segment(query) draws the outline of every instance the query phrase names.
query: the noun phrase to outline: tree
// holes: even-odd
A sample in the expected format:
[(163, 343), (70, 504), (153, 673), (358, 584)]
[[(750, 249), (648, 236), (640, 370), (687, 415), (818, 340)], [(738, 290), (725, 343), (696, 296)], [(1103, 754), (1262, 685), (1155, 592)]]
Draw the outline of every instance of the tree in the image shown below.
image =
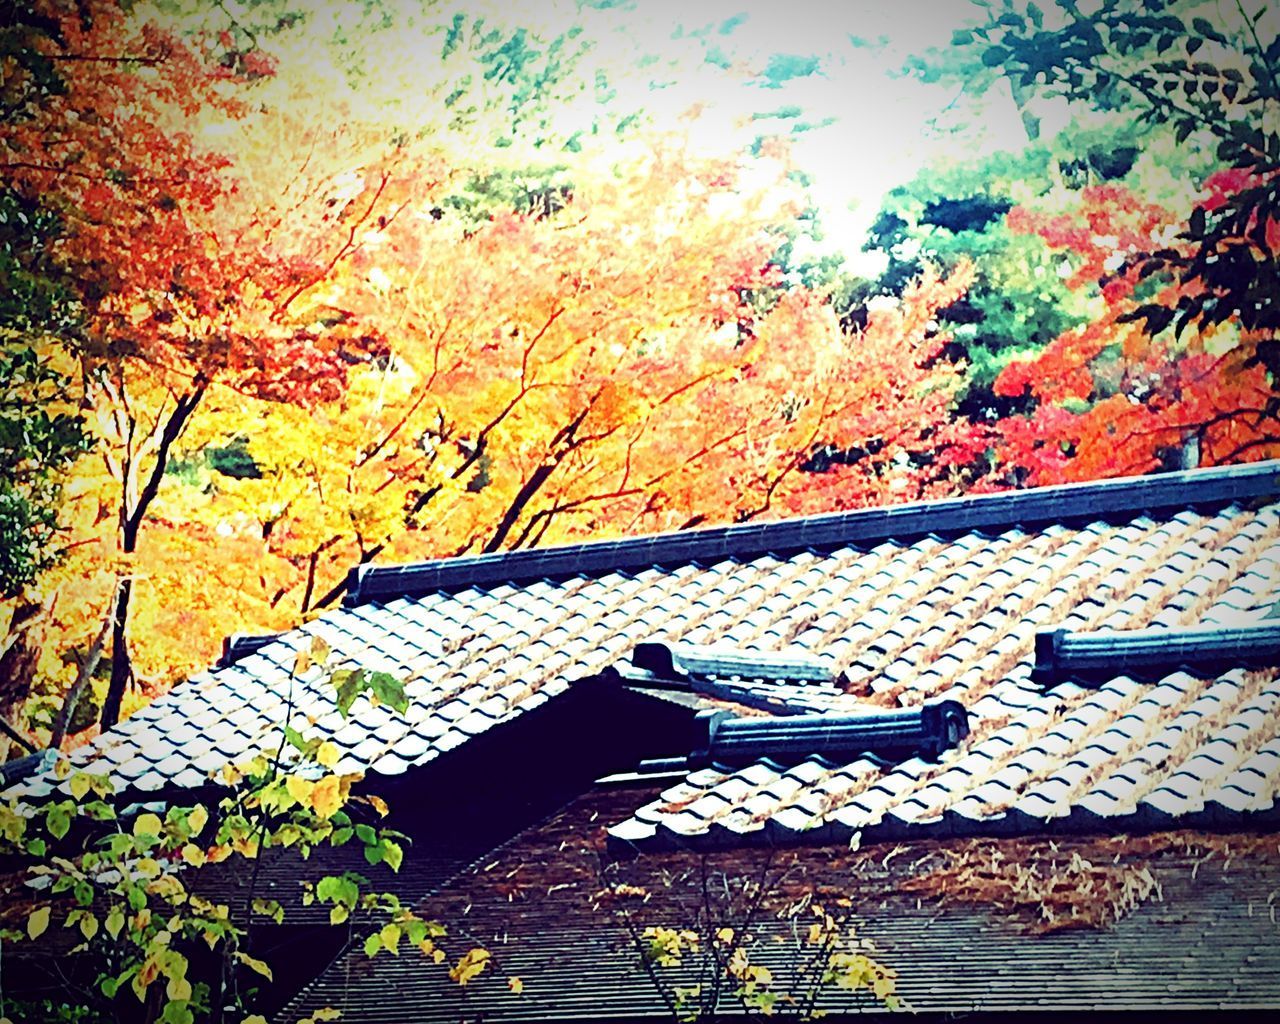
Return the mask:
[[(1274, 373), (1241, 342), (1242, 333), (1229, 324), (1180, 337), (1170, 326), (1153, 335), (1151, 316), (1142, 323), (1139, 311), (1163, 310), (1168, 324), (1184, 295), (1197, 286), (1171, 282), (1126, 259), (1156, 237), (1171, 238), (1170, 244), (1184, 249), (1188, 243), (1172, 239), (1179, 225), (1168, 211), (1115, 186), (1084, 189), (1081, 209), (1070, 215), (1042, 216), (1020, 208), (1010, 215), (1014, 229), (1036, 233), (1075, 264), (1068, 285), (1093, 296), (1101, 311), (1089, 322), (1062, 334), (1035, 357), (1011, 362), (994, 384), (997, 394), (1032, 402), (1030, 414), (1007, 417), (995, 425), (994, 479), (1009, 483), (1043, 484), (1206, 464), (1217, 464), (1280, 453)], [(1231, 174), (1209, 179), (1209, 189), (1232, 186)]]
[(338, 312), (319, 310), (308, 294), (357, 243), (360, 224), (376, 216), (385, 172), (376, 165), (353, 182), (322, 176), (274, 193), (275, 205), (264, 204), (255, 183), (230, 176), (227, 159), (197, 139), (199, 132), (233, 131), (248, 113), (239, 96), (247, 81), (268, 75), (271, 67), (261, 55), (234, 72), (154, 24), (135, 25), (111, 2), (84, 8), (49, 0), (38, 14), (51, 27), (31, 44), (58, 75), (26, 117), (7, 122), (0, 141), (3, 164), (15, 193), (53, 207), (65, 226), (56, 258), (81, 307), (80, 321), (63, 335), (79, 363), (80, 401), (91, 415), (104, 465), (96, 489), (99, 505), (109, 498), (123, 580), (114, 598), (110, 682), (102, 712), (104, 726), (114, 723), (132, 673), (128, 634), (140, 537), (172, 457), (173, 447), (212, 386), (222, 382), (279, 400), (307, 401), (334, 389), (352, 360), (377, 343)]
[[(947, 339), (930, 324), (937, 307), (963, 292), (965, 272), (909, 290), (900, 307), (879, 313), (865, 332), (844, 335), (822, 294), (784, 283), (771, 261), (792, 209), (769, 178), (744, 190), (738, 164), (698, 159), (669, 139), (615, 168), (574, 170), (575, 191), (557, 211), (509, 211), (476, 228), (467, 216), (431, 213), (427, 200), (404, 200), (423, 215), (400, 218), (348, 268), (351, 301), (389, 342), (388, 359), (355, 369), (340, 400), (306, 411), (228, 395), (184, 442), (192, 453), (237, 442), (253, 465), (251, 474), (211, 474), (206, 529), (219, 523), (295, 565), (294, 581), (269, 599), (296, 601), (303, 611), (336, 598), (350, 564), (377, 557), (400, 560), (503, 549), (918, 496), (946, 483), (943, 472), (910, 461), (944, 445), (946, 417), (960, 377), (955, 366), (935, 358)], [(771, 289), (777, 293), (759, 308), (753, 296)], [(860, 461), (848, 454), (865, 442)]]
[(1273, 223), (1271, 185), (1280, 151), (1274, 118), (1275, 27), (1263, 11), (1237, 6), (1230, 18), (1215, 17), (1201, 5), (1129, 4), (1113, 0), (1088, 17), (1066, 2), (1044, 13), (1034, 5), (991, 8), (987, 22), (956, 40), (1036, 96), (1065, 99), (1119, 133), (1135, 117), (1146, 126), (1142, 146), (1156, 150), (1167, 138), (1180, 154), (1155, 166), (1145, 153), (1115, 189), (1097, 182), (1081, 191), (1075, 209), (1032, 199), (1007, 217), (1015, 234), (1042, 239), (1064, 255), (1071, 289), (1092, 307), (1091, 320), (1063, 333), (1036, 358), (1025, 352), (1006, 368), (993, 390), (1005, 403), (1031, 403), (1000, 423), (997, 455), (1021, 467), (1008, 474), (997, 465), (995, 478), (1008, 482), (1077, 479), (1207, 461), (1254, 457), (1273, 451), (1280, 405), (1273, 401), (1275, 250), (1266, 225)]
[[(1280, 439), (1280, 402), (1275, 397), (1279, 280), (1280, 213), (1276, 206), (1280, 155), (1280, 48), (1274, 11), (1240, 1), (1225, 15), (1219, 5), (1106, 2), (1090, 16), (1066, 1), (1048, 15), (1032, 4), (1020, 11), (1007, 5), (971, 34), (987, 65), (1004, 69), (1025, 87), (1104, 111), (1129, 109), (1191, 148), (1200, 147), (1213, 163), (1188, 208), (1167, 211), (1143, 236), (1108, 245), (1115, 236), (1096, 230), (1084, 236), (1086, 263), (1101, 255), (1100, 281), (1107, 308), (1078, 357), (1086, 363), (1111, 344), (1122, 344), (1129, 378), (1145, 373), (1157, 382), (1129, 399), (1080, 391), (1091, 371), (1078, 362), (1074, 399), (1107, 399), (1096, 416), (1109, 445), (1115, 436), (1156, 438), (1143, 451), (1081, 459), (1081, 444), (1096, 436), (1070, 409), (1041, 407), (1033, 434), (1041, 439), (1059, 430), (1058, 451), (1049, 453), (1050, 462), (1073, 461), (1073, 474), (1152, 468), (1162, 463), (1158, 450), (1196, 439), (1202, 458), (1225, 461), (1268, 454)], [(1046, 351), (1048, 380), (1082, 335)], [(1010, 395), (1040, 369), (1009, 371), (1002, 388)], [(1106, 221), (1107, 212), (1086, 204), (1080, 221)], [(1122, 325), (1140, 323), (1145, 341), (1130, 340)], [(1026, 425), (1009, 423), (1003, 431), (1027, 431)], [(1135, 212), (1131, 202), (1114, 213)]]

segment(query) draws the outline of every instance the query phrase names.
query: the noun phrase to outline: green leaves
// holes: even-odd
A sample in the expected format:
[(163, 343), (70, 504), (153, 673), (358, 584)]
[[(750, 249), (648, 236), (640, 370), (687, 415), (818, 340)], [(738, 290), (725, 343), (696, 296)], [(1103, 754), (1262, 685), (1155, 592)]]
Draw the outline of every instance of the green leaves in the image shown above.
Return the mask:
[(338, 710), (344, 718), (348, 717), (352, 706), (358, 697), (367, 693), (374, 701), (389, 705), (400, 714), (408, 709), (409, 701), (405, 691), (404, 683), (389, 673), (356, 668), (334, 670), (330, 678), (335, 688)]
[(982, 63), (988, 67), (998, 67), (1006, 63), (1012, 55), (1012, 51), (1003, 46), (992, 46), (985, 50), (982, 55)]

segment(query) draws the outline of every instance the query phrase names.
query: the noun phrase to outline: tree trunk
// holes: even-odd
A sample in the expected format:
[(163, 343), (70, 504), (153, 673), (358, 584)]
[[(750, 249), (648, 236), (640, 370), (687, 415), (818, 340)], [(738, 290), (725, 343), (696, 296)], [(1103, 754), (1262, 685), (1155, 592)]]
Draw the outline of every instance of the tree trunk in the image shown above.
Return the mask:
[(35, 622), (42, 609), (38, 603), (24, 600), (13, 612), (9, 629), (10, 633), (0, 658), (0, 715), (7, 718), (25, 702), (30, 692), (31, 684), (40, 652), (40, 643), (33, 635)]
[(132, 584), (132, 579), (126, 578), (121, 580), (115, 598), (112, 622), (111, 675), (101, 714), (101, 725), (103, 730), (110, 728), (119, 721), (121, 706), (124, 694), (132, 679), (132, 666), (127, 644), (127, 630)]

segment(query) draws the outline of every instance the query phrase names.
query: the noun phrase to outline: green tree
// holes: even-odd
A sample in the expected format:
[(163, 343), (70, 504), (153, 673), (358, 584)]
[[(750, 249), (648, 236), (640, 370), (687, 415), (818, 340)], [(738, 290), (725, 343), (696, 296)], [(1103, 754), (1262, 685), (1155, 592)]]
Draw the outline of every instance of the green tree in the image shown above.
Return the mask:
[(988, 20), (962, 40), (981, 54), (982, 64), (999, 70), (1025, 90), (1099, 112), (1130, 111), (1139, 122), (1171, 133), (1178, 144), (1204, 153), (1218, 168), (1189, 215), (1178, 246), (1154, 244), (1128, 258), (1148, 276), (1159, 275), (1179, 285), (1175, 302), (1141, 304), (1132, 314), (1153, 336), (1171, 326), (1179, 337), (1191, 327), (1203, 332), (1231, 322), (1241, 331), (1241, 343), (1273, 374), (1280, 369), (1275, 333), (1280, 324), (1280, 194), (1280, 14), (1259, 0), (1236, 0), (1232, 3), (1170, 2), (1166, 0), (1105, 0), (1087, 15), (1074, 0), (1061, 0), (1046, 12), (1033, 3), (987, 8)]

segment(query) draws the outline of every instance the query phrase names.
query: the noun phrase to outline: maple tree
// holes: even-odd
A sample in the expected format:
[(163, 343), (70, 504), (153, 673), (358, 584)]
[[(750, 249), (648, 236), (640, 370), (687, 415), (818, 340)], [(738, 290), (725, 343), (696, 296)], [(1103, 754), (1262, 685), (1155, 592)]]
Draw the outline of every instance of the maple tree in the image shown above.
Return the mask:
[[(241, 94), (247, 79), (265, 77), (271, 70), (264, 57), (229, 71), (207, 44), (185, 42), (154, 24), (135, 25), (112, 3), (83, 7), (51, 1), (37, 11), (47, 26), (29, 45), (57, 75), (48, 82), (31, 75), (26, 115), (6, 122), (0, 147), (10, 186), (21, 197), (38, 197), (64, 221), (56, 259), (77, 292), (78, 322), (59, 337), (78, 362), (79, 401), (94, 431), (102, 471), (80, 494), (96, 502), (97, 541), (97, 590), (113, 591), (110, 682), (101, 715), (105, 726), (115, 722), (132, 672), (128, 631), (142, 531), (171, 461), (173, 447), (213, 385), (224, 382), (278, 400), (310, 402), (337, 389), (349, 363), (376, 347), (376, 339), (346, 323), (341, 311), (319, 310), (305, 296), (356, 243), (358, 225), (375, 214), (381, 179), (377, 167), (353, 181), (322, 176), (279, 190), (267, 204), (253, 181), (229, 175), (229, 159), (196, 138), (202, 129), (234, 130), (248, 113)], [(91, 593), (81, 592), (76, 602), (92, 605)]]
[[(1197, 292), (1196, 284), (1163, 280), (1131, 257), (1159, 236), (1184, 252), (1189, 243), (1176, 239), (1179, 226), (1170, 212), (1115, 186), (1086, 188), (1080, 209), (1069, 215), (1045, 216), (1021, 208), (1010, 215), (1014, 229), (1037, 233), (1056, 251), (1070, 254), (1074, 267), (1069, 286), (1093, 293), (1101, 312), (1094, 319), (1057, 337), (1036, 358), (1011, 361), (994, 385), (997, 393), (1034, 401), (1030, 415), (1008, 417), (996, 423), (995, 479), (1007, 483), (1043, 484), (1182, 467), (1186, 462), (1216, 464), (1280, 454), (1280, 431), (1276, 427), (1277, 399), (1273, 373), (1237, 324), (1226, 322), (1210, 330), (1181, 333), (1168, 328), (1153, 334), (1146, 310), (1164, 310), (1166, 325), (1185, 296)], [(1206, 182), (1208, 204), (1219, 189), (1232, 187), (1239, 176), (1225, 171)]]
[(1280, 401), (1277, 397), (1276, 288), (1280, 231), (1276, 201), (1280, 138), (1274, 118), (1280, 53), (1275, 21), (1265, 8), (1238, 3), (1228, 16), (1203, 4), (1135, 4), (1109, 0), (1089, 19), (1069, 3), (1049, 12), (1006, 5), (966, 37), (966, 44), (981, 47), (984, 62), (1016, 76), (1022, 86), (1102, 111), (1126, 110), (1200, 159), (1183, 200), (1167, 204), (1124, 188), (1085, 188), (1075, 211), (1061, 215), (1014, 210), (1009, 221), (1069, 256), (1072, 288), (1093, 298), (1094, 321), (1060, 335), (1037, 359), (1012, 363), (995, 385), (997, 395), (1032, 397), (1032, 413), (1000, 422), (995, 457), (1018, 465), (1011, 473), (996, 467), (995, 481), (1040, 483), (1269, 456), (1280, 449)]
[[(557, 136), (531, 85), (554, 73), (564, 49), (455, 18), (443, 39), (450, 60), (505, 70), (469, 99), (424, 106), (414, 122), (353, 87), (341, 60), (311, 55), (312, 37), (282, 27), (271, 40), (278, 66), (239, 29), (179, 38), (106, 5), (93, 22), (50, 0), (56, 31), (38, 44), (66, 68), (26, 121), (5, 128), (19, 191), (45, 197), (66, 220), (57, 261), (76, 289), (77, 323), (59, 337), (75, 368), (73, 395), (97, 445), (68, 479), (61, 516), (73, 550), (43, 581), (51, 600), (32, 721), (60, 737), (90, 723), (104, 683), (103, 725), (119, 716), (132, 677), (150, 693), (206, 664), (227, 632), (279, 630), (340, 595), (347, 569), (369, 559), (414, 559), (917, 497), (952, 490), (961, 477), (934, 454), (969, 437), (968, 426), (946, 423), (964, 370), (941, 356), (947, 338), (934, 316), (968, 286), (967, 266), (945, 278), (930, 274), (856, 332), (841, 331), (828, 299), (778, 266), (804, 202), (783, 148), (727, 158), (696, 155), (687, 140), (642, 132)], [(497, 131), (516, 103), (529, 136)], [(57, 141), (52, 124), (75, 125), (75, 150)]]
[[(945, 447), (955, 433), (943, 422), (960, 376), (955, 365), (935, 359), (946, 339), (933, 329), (932, 314), (963, 291), (967, 273), (925, 281), (856, 335), (842, 333), (824, 296), (799, 286), (780, 288), (780, 271), (770, 263), (792, 208), (781, 185), (787, 164), (779, 151), (773, 176), (746, 190), (740, 164), (696, 158), (677, 140), (646, 140), (643, 151), (612, 169), (578, 168), (573, 191), (558, 211), (507, 211), (476, 228), (465, 214), (432, 213), (425, 199), (404, 198), (407, 210), (348, 266), (348, 302), (388, 340), (388, 359), (355, 369), (340, 399), (308, 410), (232, 396), (183, 441), (192, 452), (237, 443), (253, 469), (244, 475), (212, 474), (206, 520), (294, 566), (294, 573), (263, 580), (265, 602), (322, 607), (340, 594), (349, 566), (376, 557), (399, 560), (485, 551), (920, 496), (945, 475), (912, 463), (910, 454)], [(837, 460), (811, 458), (827, 448), (845, 453)], [(858, 443), (869, 446), (861, 462), (847, 456)], [(764, 306), (754, 296), (777, 290)]]

